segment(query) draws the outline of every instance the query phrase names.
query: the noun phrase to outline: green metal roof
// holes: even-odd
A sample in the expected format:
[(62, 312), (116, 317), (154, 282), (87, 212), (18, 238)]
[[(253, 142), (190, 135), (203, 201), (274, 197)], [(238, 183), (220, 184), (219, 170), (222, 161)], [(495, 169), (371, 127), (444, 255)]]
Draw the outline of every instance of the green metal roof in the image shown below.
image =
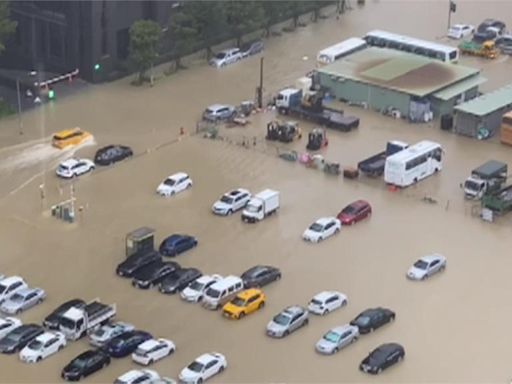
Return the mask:
[(374, 85), (420, 97), (434, 93), (446, 87), (478, 74), (481, 70), (455, 64), (443, 62), (414, 54), (386, 48), (371, 47), (359, 51), (322, 68), (318, 69), (318, 73), (330, 76), (334, 79), (341, 80), (346, 79)]
[(479, 85), (487, 81), (487, 79), (481, 76), (476, 76), (463, 80), (440, 91), (432, 95), (438, 99), (446, 101), (451, 99), (461, 94), (466, 91)]
[(456, 112), (462, 112), (478, 116), (484, 116), (495, 111), (503, 108), (509, 105), (512, 107), (512, 83), (506, 86), (492, 92), (488, 93), (455, 107)]

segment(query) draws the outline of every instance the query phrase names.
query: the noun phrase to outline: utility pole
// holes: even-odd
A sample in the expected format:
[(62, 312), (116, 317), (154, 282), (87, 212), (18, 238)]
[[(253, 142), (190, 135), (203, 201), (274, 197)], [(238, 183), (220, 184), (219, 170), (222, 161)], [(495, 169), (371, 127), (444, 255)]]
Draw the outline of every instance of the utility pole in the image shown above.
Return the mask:
[(264, 57), (261, 57), (260, 62), (260, 80), (258, 89), (257, 94), (258, 102), (258, 106), (260, 109), (263, 108), (263, 69)]
[(449, 0), (449, 4), (448, 21), (448, 30), (451, 26), (451, 14), (456, 12), (456, 4), (453, 0)]
[(18, 114), (19, 130), (19, 134), (22, 135), (23, 135), (23, 126), (21, 114), (21, 101), (20, 88), (19, 77), (17, 77), (16, 80), (17, 93), (18, 109)]

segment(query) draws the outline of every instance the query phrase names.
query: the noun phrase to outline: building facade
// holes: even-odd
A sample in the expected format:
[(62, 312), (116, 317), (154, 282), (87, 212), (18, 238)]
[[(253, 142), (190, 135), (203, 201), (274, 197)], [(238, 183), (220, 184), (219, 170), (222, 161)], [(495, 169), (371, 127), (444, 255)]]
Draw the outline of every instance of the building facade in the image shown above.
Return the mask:
[(157, 1), (149, 0), (131, 1), (84, 0), (80, 1), (11, 1), (11, 17), (19, 23), (16, 32), (7, 45), (7, 50), (1, 59), (0, 65), (8, 68), (30, 70), (43, 70), (58, 73), (65, 73), (78, 68), (81, 77), (88, 81), (97, 82), (105, 80), (115, 75), (116, 71), (123, 71), (123, 62), (128, 58), (129, 36), (129, 29), (133, 22), (142, 19), (151, 19), (163, 26), (167, 24), (172, 9), (178, 5), (178, 1)]

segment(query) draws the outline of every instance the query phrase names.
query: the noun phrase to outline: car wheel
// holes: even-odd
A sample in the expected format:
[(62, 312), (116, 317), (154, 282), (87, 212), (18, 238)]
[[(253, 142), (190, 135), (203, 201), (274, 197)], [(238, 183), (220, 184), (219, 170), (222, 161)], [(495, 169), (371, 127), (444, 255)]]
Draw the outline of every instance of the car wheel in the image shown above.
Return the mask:
[(323, 240), (322, 236), (321, 238), (320, 236), (317, 241), (319, 243)]
[(246, 313), (242, 312), (238, 315), (238, 319), (242, 319), (245, 315), (245, 314)]
[(309, 321), (310, 320), (306, 319), (303, 321), (303, 326), (304, 326), (308, 325)]
[(170, 195), (171, 197), (175, 195), (175, 191), (171, 191)]
[(276, 280), (280, 280), (281, 278), (281, 274), (278, 274), (275, 279)]
[(377, 373), (378, 374), (382, 373), (382, 368), (378, 368)]
[(343, 300), (341, 306), (343, 307), (347, 305), (348, 304), (347, 300)]
[(192, 187), (192, 185), (193, 184), (189, 183), (186, 188), (188, 189)]
[(335, 233), (336, 234), (338, 234), (340, 232), (340, 228), (336, 228)]
[(36, 360), (36, 362), (40, 362), (42, 359), (41, 355), (40, 357), (39, 355)]
[(395, 315), (392, 315), (390, 318), (390, 322), (393, 322), (395, 319)]
[(148, 363), (148, 365), (152, 365), (154, 361), (152, 360), (154, 359), (150, 359)]
[(422, 276), (421, 279), (422, 280), (426, 280), (428, 276), (427, 274), (426, 274)]
[(224, 368), (224, 367), (225, 366), (221, 365), (218, 370), (218, 372), (219, 374), (223, 372)]
[(333, 350), (333, 354), (337, 353), (339, 350), (339, 348), (337, 347)]
[(327, 310), (329, 309), (325, 309), (322, 313), (322, 316), (326, 315), (329, 311)]
[(283, 337), (285, 337), (289, 335), (289, 331), (287, 330), (283, 333)]
[(258, 309), (260, 309), (264, 307), (265, 306), (265, 302), (263, 301), (258, 305)]
[(415, 184), (418, 182), (418, 178), (414, 178), (413, 181), (414, 185)]
[(15, 314), (19, 314), (23, 311), (21, 309), (17, 309), (15, 312)]
[(61, 345), (58, 347), (58, 351), (61, 351), (64, 347), (65, 346)]
[(170, 355), (174, 354), (175, 350), (175, 348), (174, 348), (170, 349), (170, 350), (168, 354), (169, 355)]
[(351, 343), (353, 343), (357, 341), (358, 339), (358, 337), (353, 337), (351, 341)]
[(203, 380), (202, 378), (199, 378), (197, 382), (197, 384), (202, 384)]
[(231, 213), (233, 213), (231, 209), (229, 211), (228, 209), (227, 215), (229, 216), (233, 214)]
[(402, 355), (398, 356), (397, 361), (397, 362), (401, 362), (403, 360), (403, 356)]
[(373, 333), (374, 332), (374, 328), (372, 326), (370, 329), (370, 333)]

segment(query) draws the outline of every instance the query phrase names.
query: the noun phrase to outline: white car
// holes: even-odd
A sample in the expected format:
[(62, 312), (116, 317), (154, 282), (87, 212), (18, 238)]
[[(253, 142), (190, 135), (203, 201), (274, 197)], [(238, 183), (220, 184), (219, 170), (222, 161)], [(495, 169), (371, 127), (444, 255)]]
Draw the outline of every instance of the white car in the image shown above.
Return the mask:
[(239, 48), (233, 48), (229, 49), (223, 50), (219, 52), (209, 61), (209, 65), (219, 68), (238, 61), (243, 58), (242, 54)]
[(448, 37), (456, 39), (461, 39), (470, 35), (475, 31), (475, 27), (471, 25), (465, 24), (456, 24), (452, 26), (451, 26), (448, 31)]
[(158, 194), (165, 197), (174, 196), (175, 194), (180, 192), (191, 187), (193, 183), (189, 176), (186, 174), (181, 172), (175, 174), (168, 177), (158, 186), (157, 191)]
[(160, 379), (160, 375), (155, 371), (147, 369), (140, 370), (131, 370), (120, 376), (114, 381), (114, 384), (151, 384)]
[(145, 365), (149, 365), (161, 359), (174, 353), (176, 349), (175, 345), (172, 341), (165, 339), (159, 338), (161, 339), (151, 339), (146, 341), (138, 346), (136, 350), (132, 355), (132, 360), (140, 364)]
[(200, 356), (180, 372), (179, 377), (180, 383), (193, 384), (200, 384), (213, 376), (222, 372), (227, 366), (227, 362), (225, 356), (216, 352), (210, 352), (212, 353), (207, 353)]
[(17, 276), (13, 276), (2, 279), (0, 282), (0, 303), (3, 303), (7, 299), (8, 299), (12, 296), (17, 292), (28, 287), (25, 281), (21, 277)]
[(71, 158), (60, 163), (56, 171), (57, 176), (64, 178), (72, 178), (89, 172), (95, 169), (95, 165), (93, 161), (86, 159)]
[(445, 269), (447, 261), (445, 257), (441, 255), (437, 254), (431, 254), (423, 257), (416, 261), (411, 268), (407, 271), (407, 277), (412, 280), (423, 280)]
[(313, 313), (319, 315), (324, 315), (331, 312), (344, 306), (348, 304), (348, 299), (346, 295), (340, 292), (336, 291), (322, 291), (316, 295), (312, 298), (308, 305), (308, 310)]
[(226, 193), (222, 197), (213, 204), (212, 208), (212, 212), (218, 215), (226, 216), (245, 207), (251, 198), (250, 192), (245, 189), (239, 188)]
[(180, 295), (182, 299), (188, 302), (194, 302), (194, 303), (202, 301), (203, 295), (206, 290), (212, 285), (216, 282), (221, 280), (222, 276), (214, 274), (215, 275), (204, 275), (195, 280), (191, 283), (183, 290), (181, 291)]
[(0, 318), (0, 339), (1, 339), (9, 333), (9, 332), (22, 325), (22, 323), (18, 318), (12, 317), (7, 317), (3, 318)]
[(116, 323), (104, 325), (94, 331), (90, 336), (89, 340), (90, 344), (97, 347), (101, 347), (107, 343), (111, 339), (124, 333), (134, 330), (136, 328), (131, 324), (123, 322), (116, 322)]
[(319, 242), (339, 232), (341, 228), (341, 221), (334, 217), (326, 217), (319, 219), (315, 222), (307, 229), (305, 231), (302, 236), (304, 240), (312, 242)]
[(19, 355), (20, 358), (23, 362), (32, 363), (38, 362), (59, 351), (66, 346), (66, 340), (65, 335), (59, 332), (45, 332), (28, 343), (21, 351)]

